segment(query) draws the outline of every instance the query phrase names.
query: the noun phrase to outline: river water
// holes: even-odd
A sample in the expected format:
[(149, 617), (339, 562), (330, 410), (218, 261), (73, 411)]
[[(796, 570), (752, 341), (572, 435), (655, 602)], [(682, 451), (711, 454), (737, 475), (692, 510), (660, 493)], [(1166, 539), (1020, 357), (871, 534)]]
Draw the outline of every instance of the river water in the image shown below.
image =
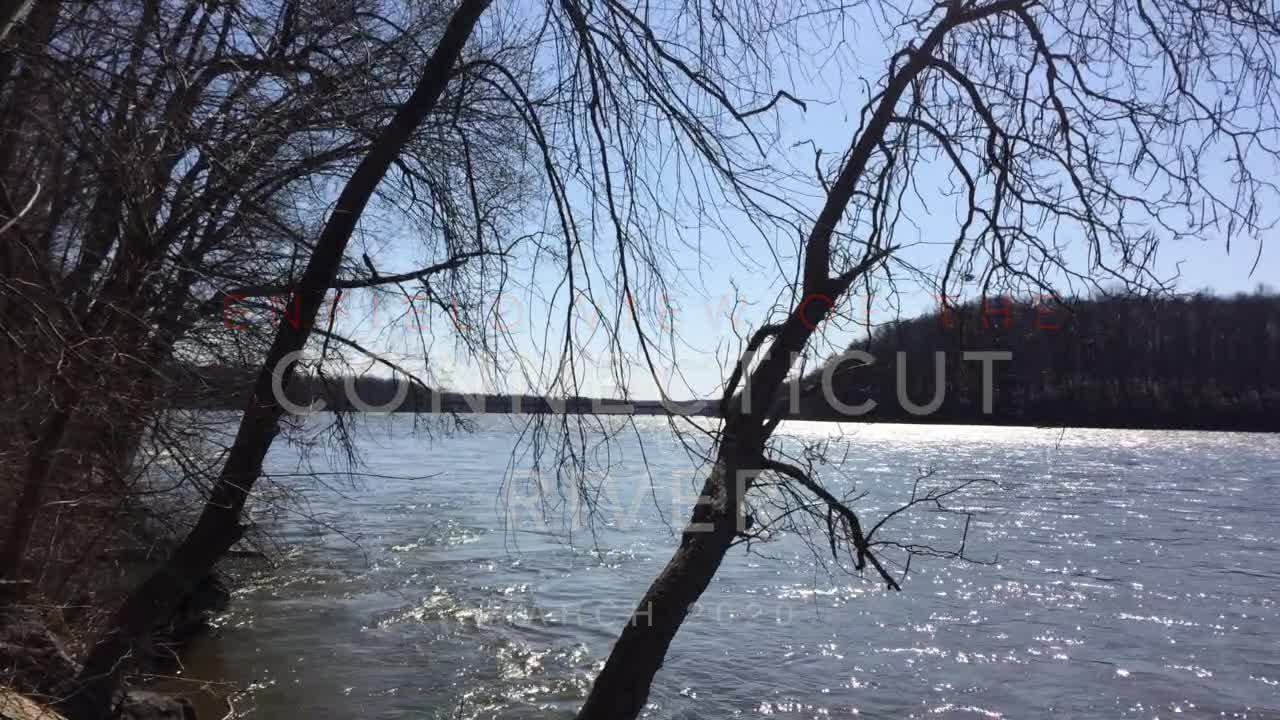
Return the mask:
[[(973, 487), (952, 504), (973, 512), (965, 553), (988, 564), (915, 559), (901, 593), (889, 592), (871, 579), (828, 568), (825, 540), (818, 538), (816, 554), (797, 534), (731, 553), (694, 615), (683, 626), (653, 687), (648, 718), (797, 718), (1280, 718), (1280, 435), (790, 423), (781, 432), (801, 440), (834, 436), (829, 451), (844, 462), (823, 477), (869, 492), (856, 508), (871, 520), (905, 500), (921, 468), (935, 471), (927, 483), (942, 485), (978, 476), (1000, 482)], [(697, 486), (690, 462), (661, 419), (649, 418), (596, 449), (596, 460), (611, 467), (593, 527), (577, 522), (555, 491), (539, 497), (513, 457), (521, 419), (485, 416), (474, 433), (428, 438), (399, 417), (368, 421), (360, 432), (365, 475), (354, 487), (339, 475), (292, 480), (288, 473), (338, 468), (324, 455), (278, 444), (267, 464), (283, 485), (297, 487), (312, 520), (272, 512), (260, 501), (257, 517), (286, 551), (277, 567), (261, 571), (241, 588), (215, 634), (200, 640), (186, 659), (185, 679), (221, 681), (241, 690), (233, 705), (260, 718), (570, 718), (641, 593), (669, 557)], [(881, 531), (888, 538), (955, 548), (964, 522), (954, 515), (923, 511), (903, 515)]]

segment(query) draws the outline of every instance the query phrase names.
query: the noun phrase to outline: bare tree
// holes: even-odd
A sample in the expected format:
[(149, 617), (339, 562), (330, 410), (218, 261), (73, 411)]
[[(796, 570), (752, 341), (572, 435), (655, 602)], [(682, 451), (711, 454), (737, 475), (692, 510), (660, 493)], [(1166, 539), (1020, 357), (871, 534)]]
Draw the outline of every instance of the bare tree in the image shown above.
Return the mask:
[[(411, 9), (365, 0), (337, 13), (293, 1), (238, 6), (174, 0), (165, 2), (76, 4), (40, 3), (6, 42), (3, 125), (4, 265), (0, 295), (8, 453), (13, 459), (0, 491), (7, 498), (0, 572), (10, 599), (23, 596), (50, 559), (33, 556), (31, 539), (52, 531), (41, 509), (51, 501), (126, 499), (143, 434), (153, 431), (174, 389), (196, 381), (189, 367), (222, 361), (258, 362), (270, 343), (267, 315), (294, 315), (280, 289), (296, 286), (333, 185), (368, 150), (370, 138), (415, 81), (410, 69), (425, 60), (424, 39), (438, 36), (448, 9), (430, 3)], [(424, 266), (414, 273), (381, 273), (373, 266), (348, 257), (335, 287), (350, 292), (396, 292), (418, 303), (443, 303), (431, 282), (452, 294), (464, 320), (504, 277), (502, 252), (513, 242), (500, 231), (524, 200), (518, 167), (522, 144), (503, 129), (518, 126), (491, 110), (493, 103), (458, 86), (409, 143), (374, 202), (379, 211), (407, 209), (405, 227), (421, 233)], [(241, 308), (266, 310), (256, 323), (238, 323)], [(86, 512), (83, 525), (85, 534), (98, 534), (99, 518)], [(84, 540), (62, 533), (68, 545)]]
[[(3, 488), (15, 498), (0, 567), (13, 601), (30, 588), (32, 535), (70, 457), (87, 464), (68, 492), (82, 497), (81, 479), (108, 481), (116, 497), (127, 498), (136, 477), (135, 449), (185, 435), (160, 422), (183, 363), (241, 355), (256, 363), (270, 338), (224, 331), (216, 311), (241, 295), (288, 299), (285, 321), (310, 329), (315, 321), (293, 290), (308, 279), (299, 268), (330, 259), (341, 269), (322, 290), (380, 289), (440, 308), (479, 333), (462, 335), (472, 353), (493, 353), (502, 339), (482, 295), (457, 281), (463, 270), (501, 287), (512, 242), (556, 235), (572, 300), (596, 260), (588, 216), (603, 205), (594, 197), (583, 207), (573, 198), (600, 173), (617, 182), (609, 164), (615, 156), (630, 177), (639, 179), (626, 146), (661, 125), (640, 122), (625, 102), (636, 98), (661, 111), (694, 142), (728, 158), (717, 128), (669, 86), (672, 75), (693, 84), (696, 76), (665, 51), (641, 18), (619, 6), (609, 12), (624, 28), (600, 26), (572, 2), (545, 6), (555, 36), (525, 35), (462, 64), (418, 129), (387, 161), (398, 182), (380, 188), (426, 228), (443, 236), (444, 258), (416, 271), (381, 273), (368, 258), (319, 257), (310, 237), (318, 213), (305, 211), (330, 199), (322, 186), (368, 153), (386, 109), (398, 100), (423, 38), (437, 34), (449, 9), (436, 6), (397, 15), (389, 4), (366, 0), (336, 12), (291, 1), (240, 5), (157, 1), (84, 5), (49, 3), (17, 29), (25, 36), (5, 69), (6, 112), (2, 149), (12, 196), (38, 199), (30, 211), (5, 210), (8, 259), (5, 276), (6, 397), (23, 398), (12, 422), (25, 431), (12, 449), (18, 474)], [(523, 180), (516, 155), (532, 137), (554, 206), (555, 230), (506, 237), (497, 232), (520, 204)], [(92, 684), (84, 696), (102, 698), (122, 668), (109, 659), (136, 640), (153, 584), (121, 614), (126, 628), (95, 648), (85, 671)], [(609, 83), (547, 80), (563, 41), (580, 69), (603, 78), (591, 33), (604, 30), (630, 45), (631, 64)], [(250, 418), (259, 432), (248, 454), (230, 448), (232, 476), (246, 469), (235, 464), (269, 446), (278, 418), (265, 411)], [(628, 297), (636, 281), (624, 241), (614, 257), (626, 279), (590, 302), (602, 315), (609, 300)], [(203, 491), (225, 521), (227, 497), (247, 496), (249, 480), (226, 481), (226, 474)], [(628, 120), (626, 133), (579, 125), (575, 116), (588, 108), (594, 117)], [(547, 386), (578, 388), (574, 369), (560, 366)], [(324, 330), (322, 355), (334, 344), (360, 354), (364, 347)], [(562, 354), (572, 366), (575, 346), (570, 332)], [(705, 94), (726, 111), (728, 99), (712, 89)], [(514, 138), (502, 134), (513, 122), (526, 133)], [(734, 179), (737, 167), (720, 166), (717, 175)], [(621, 196), (607, 191), (615, 220)], [(448, 282), (449, 300), (439, 292), (438, 275)], [(409, 282), (422, 283), (424, 294), (404, 290)], [(656, 256), (645, 270), (656, 283)], [(295, 326), (289, 343), (307, 341)], [(665, 75), (644, 67), (660, 60)], [(181, 548), (172, 562), (191, 560)], [(196, 481), (208, 470), (191, 466)], [(556, 253), (544, 243), (534, 253)]]
[(298, 326), (282, 320), (263, 364), (218, 481), (196, 525), (164, 565), (130, 594), (104, 637), (95, 644), (85, 660), (77, 690), (59, 705), (74, 720), (111, 716), (114, 694), (120, 682), (121, 663), (137, 641), (148, 633), (156, 616), (164, 616), (190, 589), (241, 537), (240, 515), (256, 480), (285, 410), (274, 389), (277, 368), (283, 368), (282, 386), (288, 387), (297, 353), (303, 351), (326, 295), (337, 278), (347, 244), (379, 183), (444, 93), (460, 56), (488, 0), (467, 0), (454, 11), (413, 92), (402, 104), (388, 125), (380, 131), (342, 191), (316, 243), (292, 298), (298, 304)]
[[(898, 268), (910, 271), (896, 225), (926, 183), (925, 168), (942, 167), (944, 179), (934, 191), (944, 205), (954, 206), (956, 232), (935, 283), (944, 296), (972, 277), (982, 292), (1015, 286), (1047, 292), (1062, 284), (1116, 282), (1142, 287), (1159, 286), (1151, 264), (1157, 244), (1164, 238), (1257, 232), (1271, 220), (1261, 211), (1277, 187), (1257, 168), (1275, 162), (1277, 148), (1276, 15), (1252, 6), (1229, 4), (1210, 7), (1179, 2), (1054, 3), (1029, 0), (957, 1), (902, 9), (875, 2), (864, 8), (898, 44), (860, 116), (859, 128), (832, 181), (820, 178), (826, 197), (801, 246), (799, 272), (781, 313), (760, 324), (723, 389), (724, 422), (714, 436), (714, 461), (701, 492), (710, 503), (698, 505), (674, 555), (640, 602), (635, 617), (623, 630), (578, 717), (616, 720), (638, 716), (678, 629), (739, 537), (743, 504), (755, 488), (781, 482), (842, 519), (830, 525), (831, 542), (848, 543), (853, 567), (870, 569), (891, 589), (899, 584), (881, 561), (874, 532), (805, 468), (776, 456), (769, 442), (786, 410), (789, 380), (817, 332), (839, 315), (853, 285)], [(1219, 156), (1231, 167), (1231, 182), (1221, 183), (1204, 168), (1207, 158)], [(822, 22), (839, 26), (849, 8), (815, 9)], [(911, 499), (939, 500), (944, 490)]]
[[(163, 611), (241, 535), (240, 517), (284, 412), (271, 391), (271, 371), (315, 337), (362, 355), (363, 345), (318, 326), (326, 294), (374, 288), (469, 318), (471, 351), (491, 360), (504, 350), (527, 388), (549, 395), (580, 395), (589, 369), (603, 367), (624, 395), (637, 368), (665, 389), (662, 365), (676, 366), (677, 331), (660, 328), (671, 285), (683, 281), (677, 257), (716, 233), (777, 282), (778, 294), (726, 374), (716, 429), (676, 424), (697, 462), (707, 462), (704, 496), (672, 560), (640, 604), (645, 620), (625, 628), (582, 711), (582, 717), (635, 717), (681, 623), (742, 533), (743, 505), (769, 486), (829, 535), (834, 556), (896, 588), (886, 541), (818, 477), (817, 466), (774, 442), (792, 388), (819, 340), (847, 325), (852, 288), (909, 274), (942, 292), (1041, 289), (1109, 281), (1159, 287), (1150, 262), (1161, 238), (1258, 230), (1275, 189), (1256, 167), (1274, 158), (1273, 16), (1254, 8), (1160, 3), (1061, 4), (1011, 0), (910, 6), (688, 2), (657, 10), (644, 3), (559, 1), (489, 10), (483, 0), (427, 5), (404, 33), (393, 3), (343, 3), (340, 11), (289, 0), (246, 5), (150, 0), (140, 3), (44, 4), (11, 34), (23, 36), (4, 57), (6, 197), (3, 305), (9, 397), (37, 386), (39, 400), (21, 406), (17, 507), (40, 508), (78, 421), (97, 438), (111, 419), (129, 417), (108, 458), (126, 457), (168, 390), (149, 370), (159, 361), (241, 353), (261, 366), (240, 428), (195, 529), (162, 570), (134, 593), (85, 662), (84, 690), (66, 704), (77, 720), (106, 712), (129, 650)], [(815, 157), (820, 200), (811, 208), (812, 176), (778, 164), (784, 117), (807, 104), (776, 81), (813, 56), (816, 36), (847, 48), (846, 26), (881, 27), (891, 52), (834, 173)], [(412, 271), (385, 271), (345, 250), (376, 191), (443, 239), (444, 251)], [(538, 353), (517, 345), (476, 289), (505, 286), (514, 241), (527, 247), (527, 286), (551, 308)], [(538, 418), (529, 435), (570, 491), (593, 497), (586, 442), (592, 418)], [(290, 317), (254, 347), (217, 329), (219, 304), (250, 294), (288, 299)], [(937, 274), (913, 264), (900, 222), (929, 203), (955, 213)], [(0, 573), (19, 580), (31, 530), (21, 512), (13, 517)], [(527, 191), (527, 174), (538, 174), (545, 205), (526, 215), (511, 197)], [(449, 307), (437, 281), (455, 284), (472, 271), (468, 301)], [(1224, 147), (1233, 177), (1210, 179), (1200, 167)], [(484, 51), (458, 55), (482, 12)], [(924, 490), (906, 504), (940, 503), (949, 490)], [(754, 246), (736, 235), (745, 227), (759, 238)], [(585, 314), (597, 330), (575, 328)]]

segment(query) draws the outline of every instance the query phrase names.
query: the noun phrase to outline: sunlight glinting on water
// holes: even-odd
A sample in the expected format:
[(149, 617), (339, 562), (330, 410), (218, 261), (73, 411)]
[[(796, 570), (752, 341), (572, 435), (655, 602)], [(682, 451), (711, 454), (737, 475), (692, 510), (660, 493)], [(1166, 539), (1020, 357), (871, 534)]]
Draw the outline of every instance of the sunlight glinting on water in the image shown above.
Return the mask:
[[(733, 551), (679, 635), (653, 689), (648, 717), (662, 719), (745, 717), (1027, 718), (1280, 718), (1280, 670), (1274, 650), (1280, 535), (1274, 522), (1277, 439), (1271, 436), (1021, 428), (787, 423), (782, 430), (795, 444), (831, 437), (844, 463), (822, 470), (830, 488), (869, 493), (855, 505), (864, 518), (876, 518), (904, 501), (922, 472), (940, 486), (974, 476), (999, 481), (975, 486), (948, 502), (971, 513), (965, 561), (915, 558), (900, 594), (833, 562), (823, 537), (811, 545), (796, 531)], [(507, 420), (487, 422), (477, 433), (427, 441), (403, 429), (375, 433), (367, 470), (384, 476), (438, 475), (422, 482), (371, 478), (343, 497), (317, 491), (308, 495), (315, 509), (349, 536), (306, 546), (239, 592), (216, 637), (203, 640), (188, 663), (187, 674), (239, 681), (262, 715), (476, 718), (570, 717), (642, 591), (669, 556), (698, 478), (661, 421), (638, 423), (651, 466), (640, 467), (635, 437), (622, 434), (595, 525), (575, 528), (559, 513), (544, 519), (531, 506), (514, 513), (499, 481), (515, 439)], [(880, 531), (901, 542), (954, 548), (964, 528), (956, 515), (924, 509), (905, 513)], [(282, 542), (315, 538), (316, 529), (289, 520), (273, 528)], [(270, 458), (275, 467), (297, 467), (297, 459), (282, 450)], [(899, 573), (902, 558), (885, 547), (884, 559)]]

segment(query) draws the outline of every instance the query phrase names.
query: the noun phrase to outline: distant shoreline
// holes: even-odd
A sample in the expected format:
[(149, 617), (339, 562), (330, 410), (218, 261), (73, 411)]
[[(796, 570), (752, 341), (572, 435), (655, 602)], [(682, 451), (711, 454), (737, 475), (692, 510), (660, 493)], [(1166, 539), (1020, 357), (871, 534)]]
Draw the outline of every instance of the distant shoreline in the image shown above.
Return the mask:
[[(1118, 417), (1111, 421), (1083, 417), (1074, 413), (1051, 416), (1047, 414), (1036, 417), (1012, 416), (997, 411), (988, 416), (946, 411), (945, 406), (931, 415), (913, 415), (902, 412), (884, 413), (873, 411), (860, 415), (842, 415), (835, 413), (803, 413), (790, 415), (785, 419), (797, 421), (866, 424), (950, 425), (985, 427), (1029, 427), (1049, 429), (1139, 430), (1280, 434), (1280, 419), (1267, 423), (1215, 421), (1211, 418), (1197, 423), (1193, 417), (1160, 418), (1158, 413), (1148, 413), (1148, 422), (1137, 422), (1131, 417)], [(519, 415), (675, 416), (717, 418), (719, 400), (703, 400), (701, 412), (672, 412), (661, 400), (630, 400), (580, 397), (549, 400), (532, 396), (453, 393), (439, 393), (438, 408), (429, 402), (404, 402), (392, 411), (364, 410), (324, 399), (324, 405), (310, 412), (392, 413), (401, 414)], [(180, 404), (185, 409), (236, 411), (242, 409), (240, 404), (196, 402)], [(698, 400), (672, 401), (675, 406), (693, 406)]]

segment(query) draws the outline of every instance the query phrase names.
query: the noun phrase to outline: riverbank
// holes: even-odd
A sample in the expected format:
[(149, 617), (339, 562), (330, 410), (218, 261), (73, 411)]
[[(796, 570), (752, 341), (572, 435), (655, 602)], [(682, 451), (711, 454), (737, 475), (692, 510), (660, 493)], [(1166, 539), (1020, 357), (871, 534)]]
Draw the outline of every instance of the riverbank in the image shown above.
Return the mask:
[[(892, 394), (894, 385), (889, 384), (889, 397), (878, 397), (870, 392), (845, 403), (856, 406), (874, 399), (877, 407), (864, 413), (841, 412), (821, 403), (803, 399), (800, 412), (788, 414), (786, 420), (807, 422), (992, 427), (1037, 427), (1041, 428), (1221, 432), (1280, 433), (1280, 412), (1256, 410), (1237, 411), (1217, 406), (1178, 408), (1141, 407), (1122, 409), (1100, 403), (1070, 407), (1058, 406), (1005, 408), (997, 398), (992, 413), (984, 413), (969, 400), (943, 402), (936, 411), (921, 415), (906, 411)], [(308, 414), (335, 412), (356, 413), (367, 412), (448, 416), (524, 415), (575, 415), (719, 418), (718, 401), (712, 399), (664, 402), (659, 400), (626, 400), (603, 398), (550, 399), (519, 395), (442, 393), (439, 402), (414, 403), (407, 401), (388, 410), (377, 407), (357, 408), (350, 404), (328, 402), (312, 405)], [(234, 412), (243, 408), (233, 402), (184, 403), (185, 409)], [(300, 400), (301, 408), (310, 403)]]
[[(76, 658), (83, 656), (89, 643), (103, 630), (111, 609), (105, 600), (93, 607), (69, 608), (43, 604), (36, 597), (25, 604), (0, 611), (0, 687), (5, 703), (0, 718), (19, 720), (60, 717), (50, 709), (75, 690), (80, 666)], [(194, 704), (181, 694), (155, 691), (156, 681), (182, 671), (182, 657), (191, 642), (210, 630), (210, 618), (227, 608), (230, 601), (229, 580), (220, 572), (205, 577), (170, 617), (157, 620), (145, 651), (131, 658), (124, 691), (117, 700), (117, 717), (126, 720), (193, 720), (197, 717)], [(68, 621), (67, 610), (80, 610)]]
[[(8, 610), (0, 618), (0, 720), (58, 720), (62, 717), (54, 709), (58, 700), (73, 691), (79, 666), (69, 649), (74, 641), (53, 631), (47, 618), (34, 609)], [(153, 692), (141, 687), (129, 687), (117, 700), (117, 717), (123, 720), (197, 720), (193, 705), (184, 697)]]

